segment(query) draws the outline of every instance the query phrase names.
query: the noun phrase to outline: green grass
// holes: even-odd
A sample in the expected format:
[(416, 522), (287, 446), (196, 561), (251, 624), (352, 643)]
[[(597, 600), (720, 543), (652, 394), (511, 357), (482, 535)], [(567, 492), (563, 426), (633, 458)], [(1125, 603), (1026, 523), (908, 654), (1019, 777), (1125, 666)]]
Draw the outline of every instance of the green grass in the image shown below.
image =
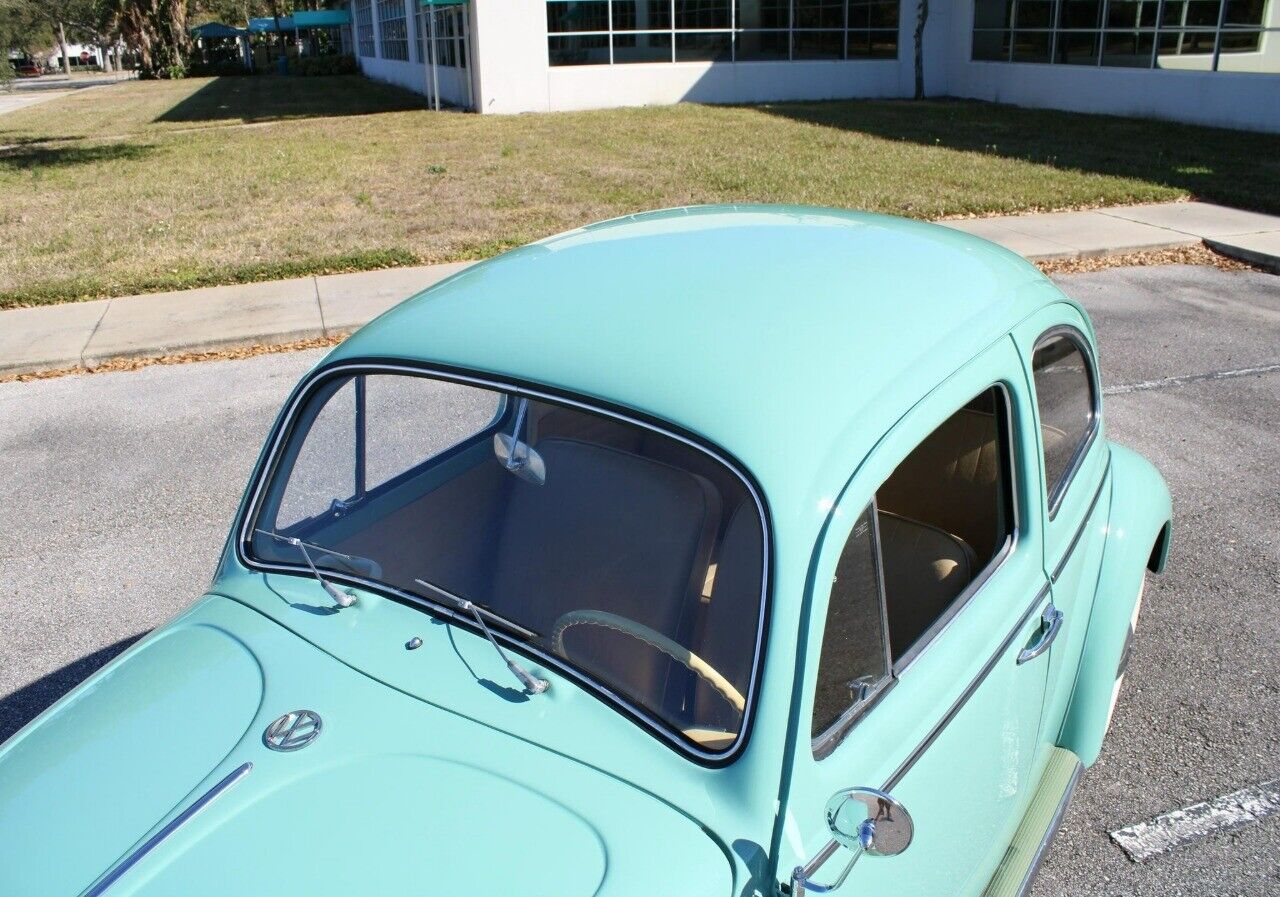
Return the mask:
[(705, 202), (785, 202), (859, 208), (923, 218), (1085, 207), (1190, 197), (1280, 213), (1280, 137), (959, 101), (856, 101), (731, 107), (681, 106), (522, 116), (481, 116), (427, 111), (417, 96), (355, 77), (311, 78), (259, 77), (128, 83), (81, 92), (0, 118), (0, 308), (344, 270), (477, 258), (589, 221), (650, 208)]

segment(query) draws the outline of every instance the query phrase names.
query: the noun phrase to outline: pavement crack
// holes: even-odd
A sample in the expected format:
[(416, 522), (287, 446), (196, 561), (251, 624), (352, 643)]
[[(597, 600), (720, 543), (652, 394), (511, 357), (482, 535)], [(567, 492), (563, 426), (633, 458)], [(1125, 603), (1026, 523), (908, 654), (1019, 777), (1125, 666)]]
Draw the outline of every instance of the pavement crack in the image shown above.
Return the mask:
[(79, 360), (81, 366), (85, 366), (85, 356), (88, 351), (88, 349), (102, 322), (115, 300), (113, 299), (107, 299), (101, 314), (95, 323), (81, 350)]
[(1143, 381), (1109, 387), (1103, 390), (1103, 395), (1117, 395), (1176, 387), (1195, 383), (1274, 373), (1280, 372), (1280, 363), (1272, 363), (1253, 367), (1224, 370)]

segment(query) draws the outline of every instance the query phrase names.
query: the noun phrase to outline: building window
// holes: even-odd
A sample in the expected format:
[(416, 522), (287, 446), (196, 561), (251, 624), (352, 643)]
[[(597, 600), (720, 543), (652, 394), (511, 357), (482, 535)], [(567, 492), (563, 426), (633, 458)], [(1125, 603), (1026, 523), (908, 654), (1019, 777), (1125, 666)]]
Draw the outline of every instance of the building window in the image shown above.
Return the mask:
[(408, 37), (405, 6), (403, 0), (378, 0), (378, 20), (382, 58), (408, 61)]
[(748, 62), (801, 60), (896, 59), (898, 52), (899, 0), (547, 0), (547, 18), (549, 63), (554, 66), (700, 61)]
[(972, 58), (978, 61), (1002, 61), (1201, 71), (1225, 71), (1280, 72), (1280, 7), (1275, 0), (975, 0)]
[[(438, 66), (467, 68), (466, 28), (464, 18), (467, 14), (467, 8), (464, 4), (438, 8), (435, 12), (435, 61)], [(432, 8), (419, 6), (416, 13), (416, 45), (419, 59), (428, 64), (432, 61), (423, 46), (430, 36)]]
[(355, 5), (355, 23), (358, 54), (362, 57), (375, 57), (376, 53), (372, 17), (372, 0), (359, 0)]

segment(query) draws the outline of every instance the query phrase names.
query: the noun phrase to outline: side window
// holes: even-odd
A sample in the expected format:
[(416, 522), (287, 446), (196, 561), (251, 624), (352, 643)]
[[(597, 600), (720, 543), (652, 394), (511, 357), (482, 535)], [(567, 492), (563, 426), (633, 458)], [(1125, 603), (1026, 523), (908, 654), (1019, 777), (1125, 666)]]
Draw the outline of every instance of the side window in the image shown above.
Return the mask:
[(957, 601), (1012, 545), (1015, 526), (1009, 407), (1005, 389), (995, 385), (979, 394), (935, 429), (899, 465), (877, 491), (874, 500), (861, 515), (842, 551), (833, 581), (819, 661), (811, 731), (815, 757), (828, 755), (859, 713), (892, 679), (893, 674), (929, 640), (958, 608)]
[(1040, 420), (1046, 481), (1046, 487), (1050, 508), (1054, 511), (1066, 485), (1072, 465), (1092, 434), (1095, 421), (1096, 400), (1092, 372), (1085, 354), (1075, 338), (1065, 334), (1056, 334), (1041, 339), (1033, 353), (1033, 374)]
[(904, 459), (876, 493), (891, 652), (895, 665), (907, 659), (950, 611), (965, 589), (991, 565), (1012, 540), (1013, 526), (1008, 405), (1003, 388), (995, 387), (985, 390), (944, 422)]
[(833, 580), (819, 663), (812, 721), (812, 737), (816, 739), (833, 728), (848, 711), (870, 698), (886, 680), (889, 674), (877, 547), (875, 537), (874, 506), (869, 505), (859, 518), (842, 550)]

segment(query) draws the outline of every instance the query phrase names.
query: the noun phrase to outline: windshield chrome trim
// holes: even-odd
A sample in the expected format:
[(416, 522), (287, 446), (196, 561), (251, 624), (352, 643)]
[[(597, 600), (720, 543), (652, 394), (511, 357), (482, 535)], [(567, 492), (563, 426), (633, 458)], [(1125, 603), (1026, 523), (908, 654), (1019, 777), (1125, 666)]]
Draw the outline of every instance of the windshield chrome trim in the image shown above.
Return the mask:
[[(655, 420), (646, 420), (641, 412), (631, 413), (570, 394), (558, 393), (549, 388), (529, 386), (494, 376), (463, 372), (425, 362), (369, 360), (346, 360), (311, 371), (299, 384), (275, 425), (267, 447), (253, 473), (250, 490), (236, 526), (235, 557), (247, 570), (298, 575), (313, 579), (303, 566), (268, 562), (250, 558), (251, 532), (268, 484), (300, 409), (319, 386), (332, 377), (360, 373), (389, 373), (434, 378), (546, 401), (614, 419), (669, 437), (707, 455), (734, 475), (745, 487), (755, 505), (759, 517), (762, 540), (761, 593), (753, 661), (742, 722), (736, 737), (727, 750), (716, 752), (700, 750), (675, 729), (597, 679), (588, 676), (538, 646), (511, 638), (506, 632), (494, 632), (504, 645), (550, 668), (610, 702), (680, 752), (706, 765), (723, 766), (738, 758), (749, 739), (762, 672), (764, 644), (770, 611), (772, 532), (764, 498), (746, 468), (720, 450)], [(391, 585), (336, 571), (327, 571), (331, 579), (420, 606), (470, 631), (478, 632), (473, 620), (459, 611), (429, 598)]]
[(133, 867), (163, 842), (253, 769), (253, 762), (244, 762), (207, 791), (187, 808), (111, 869), (104, 877), (83, 893), (81, 897), (100, 897)]

